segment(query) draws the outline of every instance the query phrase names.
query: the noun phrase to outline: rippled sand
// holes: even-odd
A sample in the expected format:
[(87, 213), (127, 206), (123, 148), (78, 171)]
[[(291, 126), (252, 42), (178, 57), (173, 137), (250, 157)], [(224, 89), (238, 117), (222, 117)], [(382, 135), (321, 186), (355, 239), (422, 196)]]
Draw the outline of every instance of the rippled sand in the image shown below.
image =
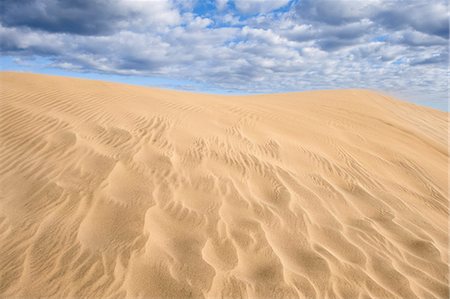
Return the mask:
[(0, 80), (0, 298), (55, 298), (179, 298), (196, 297), (219, 298), (448, 298), (448, 228), (447, 141), (448, 113), (404, 103), (370, 91), (360, 90), (324, 91), (254, 96), (222, 96), (187, 93), (68, 78), (3, 72)]

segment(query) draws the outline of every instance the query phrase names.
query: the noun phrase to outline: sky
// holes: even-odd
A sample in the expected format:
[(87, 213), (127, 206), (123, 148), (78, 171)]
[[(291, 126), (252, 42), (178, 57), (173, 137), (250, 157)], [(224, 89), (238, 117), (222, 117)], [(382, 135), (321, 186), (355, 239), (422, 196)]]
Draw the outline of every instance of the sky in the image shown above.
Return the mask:
[(284, 92), (322, 89), (363, 88), (375, 89), (417, 103), (448, 111), (449, 14), (446, 0), (111, 0), (24, 0), (20, 1), (0, 0), (0, 69), (5, 70), (27, 71), (114, 81), (136, 84), (201, 92), (239, 94)]

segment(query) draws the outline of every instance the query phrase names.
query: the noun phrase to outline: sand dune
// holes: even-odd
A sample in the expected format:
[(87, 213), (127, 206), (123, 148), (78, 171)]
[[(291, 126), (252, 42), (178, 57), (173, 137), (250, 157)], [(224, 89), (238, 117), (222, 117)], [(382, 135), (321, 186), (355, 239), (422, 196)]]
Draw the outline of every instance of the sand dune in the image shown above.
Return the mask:
[(199, 298), (448, 298), (448, 228), (447, 141), (448, 113), (404, 103), (370, 91), (360, 90), (324, 91), (256, 96), (224, 96), (196, 94), (61, 77), (3, 72), (0, 78), (0, 298)]

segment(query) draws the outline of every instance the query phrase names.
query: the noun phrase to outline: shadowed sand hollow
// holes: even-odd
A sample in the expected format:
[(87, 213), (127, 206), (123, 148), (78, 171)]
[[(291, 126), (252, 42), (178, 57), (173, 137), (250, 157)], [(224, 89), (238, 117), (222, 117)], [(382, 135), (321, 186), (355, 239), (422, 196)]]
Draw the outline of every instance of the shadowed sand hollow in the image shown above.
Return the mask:
[(40, 75), (3, 72), (0, 77), (0, 298), (307, 298), (449, 298), (448, 256), (447, 113), (406, 103), (367, 90), (345, 90), (250, 96), (222, 96), (169, 91), (104, 82)]

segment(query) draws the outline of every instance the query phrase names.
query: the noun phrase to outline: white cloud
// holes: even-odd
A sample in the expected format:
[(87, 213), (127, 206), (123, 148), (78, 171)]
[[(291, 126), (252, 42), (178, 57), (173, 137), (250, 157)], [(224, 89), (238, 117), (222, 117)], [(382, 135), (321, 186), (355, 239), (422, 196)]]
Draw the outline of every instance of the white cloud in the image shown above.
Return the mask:
[(216, 0), (216, 8), (220, 11), (224, 10), (227, 6), (228, 2), (228, 0)]
[(147, 29), (151, 26), (155, 27), (159, 27), (168, 25), (171, 26), (180, 24), (181, 20), (180, 14), (177, 8), (173, 6), (171, 1), (167, 0), (119, 0), (117, 3), (117, 9), (123, 13), (130, 17), (123, 21), (128, 29), (133, 28), (138, 30), (143, 28)]
[(278, 9), (286, 5), (290, 0), (233, 0), (236, 7), (240, 12), (248, 14), (265, 13)]

